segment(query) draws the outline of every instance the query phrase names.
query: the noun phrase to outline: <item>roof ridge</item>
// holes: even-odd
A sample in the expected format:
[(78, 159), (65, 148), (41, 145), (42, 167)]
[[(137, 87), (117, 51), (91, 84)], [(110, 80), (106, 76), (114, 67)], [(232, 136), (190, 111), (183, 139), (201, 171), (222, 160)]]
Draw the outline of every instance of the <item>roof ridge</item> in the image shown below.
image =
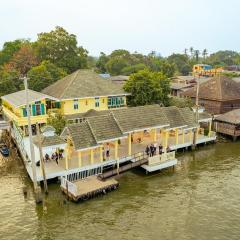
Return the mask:
[(117, 126), (122, 134), (123, 134), (123, 130), (120, 124), (112, 111), (110, 112), (110, 116), (112, 116), (112, 117), (116, 123)]
[[(78, 76), (79, 70), (78, 68), (78, 70), (72, 73), (73, 76), (75, 76), (71, 79), (70, 80), (64, 90), (60, 96), (60, 98), (62, 98), (66, 90), (72, 83), (76, 78), (77, 74)], [(69, 75), (65, 76), (66, 77)]]
[(220, 78), (220, 73), (217, 78), (217, 84), (219, 88), (219, 95), (220, 99), (223, 99), (222, 92), (222, 83), (221, 79), (223, 78)]
[(93, 133), (93, 129), (88, 119), (85, 120), (87, 121), (85, 121), (89, 127), (94, 139), (96, 143), (98, 143), (97, 138), (94, 132)]

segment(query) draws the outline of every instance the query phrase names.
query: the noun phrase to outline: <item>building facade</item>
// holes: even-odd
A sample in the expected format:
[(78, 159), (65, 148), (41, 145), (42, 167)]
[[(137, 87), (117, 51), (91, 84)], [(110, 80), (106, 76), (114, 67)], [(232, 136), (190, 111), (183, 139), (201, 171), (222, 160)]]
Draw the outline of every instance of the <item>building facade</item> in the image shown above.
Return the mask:
[[(28, 91), (31, 115), (31, 121), (34, 131), (36, 123), (42, 125), (46, 124), (50, 112), (58, 112), (65, 116), (71, 115), (74, 120), (74, 115), (82, 114), (90, 110), (100, 111), (125, 107), (126, 105), (126, 97), (128, 94), (124, 92), (121, 86), (113, 83), (110, 80), (104, 79), (91, 70), (79, 70), (56, 82), (42, 91), (41, 93), (30, 90)], [(27, 123), (26, 98), (24, 90), (2, 96), (3, 115), (5, 119), (13, 121), (27, 134)]]

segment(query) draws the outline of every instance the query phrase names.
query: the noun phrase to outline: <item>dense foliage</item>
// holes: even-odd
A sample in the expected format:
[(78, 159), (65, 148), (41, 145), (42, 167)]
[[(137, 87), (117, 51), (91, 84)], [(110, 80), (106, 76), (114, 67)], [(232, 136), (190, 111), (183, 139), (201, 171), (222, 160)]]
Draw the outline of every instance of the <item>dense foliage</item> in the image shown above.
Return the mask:
[(80, 68), (87, 68), (89, 64), (92, 68), (95, 64), (96, 60), (88, 56), (88, 52), (84, 48), (77, 45), (77, 40), (75, 35), (69, 33), (64, 29), (60, 27), (56, 27), (53, 31), (38, 34), (38, 38), (35, 42), (31, 42), (28, 40), (17, 40), (10, 42), (6, 42), (0, 52), (0, 96), (19, 90), (23, 88), (23, 84), (19, 77), (26, 75), (29, 77), (29, 85), (31, 89), (39, 91), (68, 74), (71, 73)]
[[(147, 55), (141, 54), (136, 52), (132, 53), (124, 49), (115, 50), (108, 55), (102, 52), (99, 57), (88, 56), (88, 51), (81, 46), (78, 45), (76, 36), (68, 32), (61, 27), (57, 27), (49, 32), (39, 33), (36, 41), (33, 42), (25, 39), (18, 39), (13, 41), (5, 42), (0, 53), (0, 96), (16, 91), (20, 90), (24, 87), (20, 76), (27, 75), (29, 78), (29, 85), (31, 89), (39, 91), (65, 76), (81, 68), (93, 68), (99, 73), (108, 73), (112, 75), (127, 75), (131, 77), (124, 87), (128, 91), (133, 94), (128, 100), (131, 105), (140, 105), (154, 103), (173, 104), (178, 104), (174, 99), (169, 100), (168, 96), (169, 90), (169, 78), (175, 75), (188, 75), (192, 70), (193, 65), (197, 63), (206, 63), (215, 66), (227, 66), (240, 64), (240, 57), (239, 53), (232, 51), (221, 51), (208, 55), (207, 49), (200, 51), (193, 48), (185, 49), (183, 53), (175, 53), (165, 58), (153, 51)], [(229, 76), (240, 76), (231, 72), (230, 71)]]
[(124, 90), (130, 93), (132, 93), (131, 94), (128, 99), (128, 105), (134, 106), (141, 105), (152, 104), (156, 103), (159, 104), (168, 105), (169, 100), (170, 86), (168, 78), (161, 72), (152, 72), (147, 69), (145, 69), (131, 75), (129, 79), (124, 86)]

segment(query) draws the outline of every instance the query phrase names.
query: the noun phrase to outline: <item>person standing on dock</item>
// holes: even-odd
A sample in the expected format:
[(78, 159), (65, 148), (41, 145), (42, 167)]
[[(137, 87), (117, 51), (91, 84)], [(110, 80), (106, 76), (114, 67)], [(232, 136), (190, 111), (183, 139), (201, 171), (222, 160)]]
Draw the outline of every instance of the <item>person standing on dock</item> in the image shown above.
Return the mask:
[(149, 156), (150, 150), (149, 146), (147, 145), (146, 149), (145, 150), (146, 155), (147, 153), (147, 156)]
[(107, 143), (106, 150), (106, 157), (109, 158), (110, 156), (110, 150), (109, 143)]
[(159, 155), (161, 155), (163, 151), (163, 147), (160, 143), (159, 145)]

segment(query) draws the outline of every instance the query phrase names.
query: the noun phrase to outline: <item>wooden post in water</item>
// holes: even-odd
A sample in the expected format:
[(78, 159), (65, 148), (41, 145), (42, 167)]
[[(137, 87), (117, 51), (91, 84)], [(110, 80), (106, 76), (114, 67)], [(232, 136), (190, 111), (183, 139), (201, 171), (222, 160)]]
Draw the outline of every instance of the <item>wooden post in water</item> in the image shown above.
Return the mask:
[(38, 144), (40, 156), (40, 163), (43, 176), (44, 184), (44, 190), (45, 194), (48, 194), (48, 189), (46, 175), (45, 170), (45, 166), (43, 154), (42, 147), (42, 141), (40, 131), (39, 124), (37, 123), (36, 122), (37, 130)]

